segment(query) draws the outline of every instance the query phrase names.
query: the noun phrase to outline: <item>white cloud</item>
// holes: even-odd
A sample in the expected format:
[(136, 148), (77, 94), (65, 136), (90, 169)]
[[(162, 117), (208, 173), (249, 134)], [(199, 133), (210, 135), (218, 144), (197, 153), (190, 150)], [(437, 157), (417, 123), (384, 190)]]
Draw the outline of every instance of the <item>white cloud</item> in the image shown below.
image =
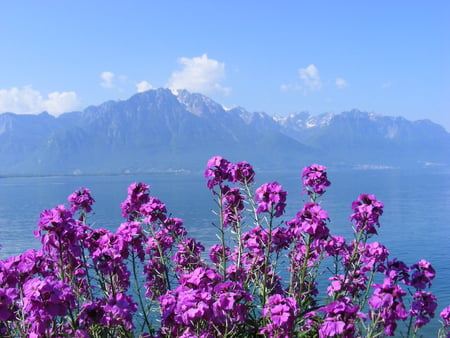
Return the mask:
[(115, 74), (111, 72), (107, 71), (100, 73), (100, 77), (102, 81), (101, 84), (102, 87), (107, 88), (113, 88), (114, 86), (114, 82)]
[(79, 101), (75, 92), (71, 91), (72, 92), (58, 92), (56, 91), (48, 94), (48, 99), (42, 102), (42, 104), (46, 111), (47, 111), (51, 114), (57, 115), (65, 112), (69, 112), (75, 110), (79, 105)]
[(348, 86), (348, 84), (345, 79), (341, 78), (337, 78), (335, 82), (336, 86), (340, 89), (344, 88)]
[(12, 112), (18, 114), (37, 114), (47, 110), (51, 114), (58, 115), (64, 112), (73, 111), (79, 107), (79, 101), (75, 92), (72, 91), (68, 92), (53, 92), (47, 95), (45, 99), (40, 92), (34, 89), (29, 85), (22, 88), (0, 89), (0, 113), (7, 112)]
[(183, 57), (178, 59), (178, 63), (182, 65), (182, 69), (179, 71), (174, 71), (168, 81), (167, 87), (175, 90), (180, 89), (186, 89), (192, 92), (199, 92), (204, 94), (219, 93), (227, 95), (230, 91), (230, 88), (224, 88), (221, 84), (225, 77), (225, 64), (210, 58), (204, 53), (202, 56), (190, 58)]
[(381, 85), (381, 88), (384, 89), (390, 88), (392, 86), (392, 82), (390, 81), (388, 82), (386, 82)]
[(322, 84), (320, 79), (319, 74), (317, 67), (313, 64), (311, 64), (305, 68), (303, 68), (299, 69), (299, 73), (301, 80), (302, 80), (305, 87), (312, 91), (316, 91), (320, 89)]
[(153, 86), (148, 82), (144, 80), (136, 84), (137, 92), (139, 93), (144, 92), (153, 88)]

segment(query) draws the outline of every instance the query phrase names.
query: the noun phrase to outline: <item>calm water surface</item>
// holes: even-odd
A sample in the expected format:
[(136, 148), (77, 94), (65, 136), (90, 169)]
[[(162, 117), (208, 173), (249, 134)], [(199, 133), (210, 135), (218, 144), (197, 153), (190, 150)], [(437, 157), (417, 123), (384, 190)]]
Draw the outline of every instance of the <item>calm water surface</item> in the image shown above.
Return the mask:
[[(349, 220), (351, 202), (361, 193), (375, 194), (385, 205), (378, 236), (372, 239), (379, 241), (389, 249), (392, 258), (397, 257), (410, 265), (423, 258), (431, 262), (438, 273), (431, 291), (439, 298), (438, 315), (442, 308), (450, 304), (450, 199), (450, 171), (431, 168), (422, 171), (410, 172), (395, 170), (329, 170), (329, 178), (332, 184), (322, 199), (322, 207), (328, 211), (331, 221), (329, 225), (331, 233), (351, 239)], [(191, 236), (199, 240), (207, 247), (215, 241), (214, 228), (210, 225), (215, 219), (211, 211), (214, 207), (211, 195), (206, 187), (202, 173), (184, 174), (157, 174), (110, 176), (36, 177), (0, 178), (0, 259), (19, 254), (30, 248), (39, 248), (39, 243), (33, 235), (41, 211), (62, 204), (67, 204), (67, 196), (79, 187), (89, 187), (96, 201), (90, 221), (94, 227), (103, 227), (114, 231), (122, 221), (120, 203), (125, 199), (128, 185), (133, 182), (143, 182), (151, 185), (151, 194), (165, 202), (171, 216), (182, 218)], [(278, 181), (288, 192), (288, 205), (284, 220), (290, 220), (301, 207), (306, 198), (301, 193), (299, 172), (271, 173), (257, 173), (258, 185), (270, 181)], [(435, 336), (440, 323), (436, 320), (422, 333), (426, 336)]]

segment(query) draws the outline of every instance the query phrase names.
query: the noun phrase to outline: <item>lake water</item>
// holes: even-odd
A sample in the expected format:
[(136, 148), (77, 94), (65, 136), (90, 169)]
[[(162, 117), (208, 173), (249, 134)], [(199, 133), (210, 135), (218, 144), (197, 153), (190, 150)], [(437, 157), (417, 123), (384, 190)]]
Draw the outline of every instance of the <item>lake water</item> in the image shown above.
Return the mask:
[[(397, 170), (329, 170), (328, 175), (332, 183), (322, 200), (322, 207), (328, 211), (331, 221), (329, 225), (332, 234), (351, 238), (349, 219), (351, 202), (361, 193), (375, 194), (385, 205), (378, 236), (372, 239), (379, 241), (390, 249), (391, 259), (396, 257), (410, 265), (423, 258), (431, 262), (438, 273), (431, 290), (439, 299), (437, 317), (442, 308), (450, 304), (450, 171), (438, 168), (428, 168), (421, 171), (408, 172)], [(39, 248), (39, 242), (32, 236), (42, 209), (49, 209), (59, 204), (67, 204), (67, 196), (79, 187), (89, 188), (96, 201), (94, 208), (95, 214), (89, 219), (94, 226), (115, 230), (122, 221), (120, 203), (125, 199), (128, 185), (133, 182), (143, 182), (151, 185), (151, 194), (165, 202), (171, 216), (182, 218), (191, 236), (202, 241), (206, 248), (215, 241), (214, 229), (211, 224), (215, 219), (211, 211), (214, 207), (211, 195), (206, 187), (202, 173), (176, 174), (158, 174), (105, 176), (35, 177), (0, 177), (0, 259), (19, 254), (30, 248)], [(290, 220), (301, 207), (307, 196), (301, 194), (301, 184), (298, 172), (257, 173), (257, 184), (277, 180), (288, 192), (288, 205), (284, 219)], [(437, 319), (422, 333), (426, 336), (435, 336), (440, 324)]]

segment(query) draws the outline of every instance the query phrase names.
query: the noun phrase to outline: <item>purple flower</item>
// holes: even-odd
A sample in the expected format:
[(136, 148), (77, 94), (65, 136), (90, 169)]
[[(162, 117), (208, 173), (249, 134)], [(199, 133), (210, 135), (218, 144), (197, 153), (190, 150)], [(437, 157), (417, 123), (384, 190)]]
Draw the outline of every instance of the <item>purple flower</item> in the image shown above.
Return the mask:
[(149, 200), (149, 185), (142, 183), (132, 183), (128, 188), (128, 196), (125, 201), (121, 204), (122, 214), (123, 217), (129, 220), (134, 220), (140, 216), (140, 210), (142, 205), (146, 204)]
[(57, 280), (52, 277), (47, 277), (42, 280), (37, 277), (28, 280), (23, 287), (23, 312), (26, 316), (24, 322), (30, 325), (30, 333), (34, 333), (38, 335), (44, 335), (51, 326), (53, 319), (58, 316), (65, 316), (69, 309), (74, 309), (75, 305), (75, 295), (67, 284)]
[(434, 295), (429, 292), (421, 291), (417, 291), (413, 296), (413, 301), (411, 307), (410, 314), (416, 317), (415, 324), (415, 328), (420, 328), (429, 323), (432, 317), (434, 318), (435, 311), (437, 307), (437, 299)]
[(122, 237), (112, 233), (105, 229), (97, 229), (91, 233), (87, 239), (87, 244), (91, 254), (91, 257), (101, 272), (107, 275), (114, 271), (115, 266), (122, 263), (128, 256), (128, 250), (126, 250), (126, 244)]
[(267, 212), (272, 213), (276, 217), (280, 217), (283, 213), (286, 206), (286, 200), (287, 192), (282, 190), (282, 186), (275, 182), (266, 183), (259, 187), (256, 191), (255, 200), (258, 204), (257, 213)]
[(140, 215), (144, 218), (144, 222), (148, 224), (157, 221), (163, 221), (166, 219), (166, 215), (165, 215), (167, 211), (164, 203), (158, 199), (154, 197), (150, 197), (147, 203), (141, 205), (139, 209)]
[(92, 204), (96, 201), (92, 198), (90, 190), (82, 187), (72, 193), (68, 198), (68, 200), (70, 203), (71, 208), (71, 212), (74, 213), (78, 210), (82, 210), (83, 212), (87, 213), (91, 212), (92, 208)]
[(350, 217), (350, 220), (355, 224), (357, 233), (363, 231), (367, 234), (377, 234), (376, 230), (375, 225), (380, 226), (379, 219), (383, 212), (383, 204), (381, 201), (377, 201), (375, 195), (361, 194), (357, 200), (352, 203), (352, 208), (354, 212)]
[(162, 318), (161, 324), (162, 324), (161, 330), (164, 336), (181, 336), (184, 330), (188, 328), (195, 330), (195, 328), (208, 325), (212, 322), (214, 314), (212, 310), (214, 300), (210, 290), (198, 289), (192, 289), (185, 285), (180, 285), (174, 290), (170, 290), (159, 298), (161, 306)]
[(117, 290), (126, 290), (128, 287), (130, 282), (129, 278), (130, 274), (126, 264), (126, 260), (129, 256), (128, 245), (121, 235), (114, 234), (105, 229), (98, 229), (93, 231), (86, 239), (86, 244), (95, 267), (97, 269), (106, 276), (109, 276), (109, 286)]
[(225, 259), (229, 258), (231, 254), (231, 252), (230, 248), (226, 246), (224, 248), (223, 246), (219, 244), (214, 244), (216, 245), (211, 246), (209, 250), (210, 251), (209, 255), (211, 262), (215, 264), (219, 264), (222, 260), (222, 257), (225, 253)]
[(345, 242), (345, 239), (341, 236), (329, 236), (328, 240), (324, 243), (324, 247), (327, 254), (329, 256), (344, 255), (344, 253), (348, 251), (348, 248)]
[(163, 226), (172, 236), (179, 239), (186, 236), (187, 232), (185, 228), (183, 227), (183, 223), (182, 219), (177, 218), (167, 217), (164, 221)]
[(443, 321), (444, 326), (450, 326), (450, 306), (448, 306), (441, 311), (440, 316)]
[(78, 321), (81, 327), (88, 329), (93, 325), (100, 323), (103, 319), (105, 313), (104, 308), (106, 304), (106, 299), (99, 299), (92, 302), (85, 303), (81, 306), (81, 310), (78, 316)]
[(244, 198), (241, 194), (239, 188), (229, 188), (228, 186), (224, 186), (222, 190), (222, 200), (223, 208), (222, 206), (223, 222), (223, 226), (226, 227), (229, 225), (235, 227), (242, 218), (240, 213), (244, 208)]
[(302, 210), (298, 213), (295, 218), (287, 222), (287, 224), (290, 228), (291, 233), (297, 238), (299, 238), (303, 232), (311, 235), (314, 239), (318, 240), (322, 239), (326, 239), (329, 233), (329, 230), (325, 222), (329, 220), (327, 212), (321, 208), (318, 204), (311, 202), (307, 202)]
[(245, 162), (239, 162), (235, 164), (232, 168), (232, 172), (233, 182), (238, 182), (243, 185), (246, 185), (253, 182), (254, 180), (255, 173), (251, 165), (248, 163), (244, 161)]
[(222, 280), (221, 276), (215, 269), (200, 267), (192, 271), (182, 275), (179, 280), (179, 283), (190, 288), (201, 289), (208, 289), (212, 287)]
[(383, 284), (374, 284), (375, 290), (372, 296), (368, 301), (371, 308), (372, 318), (379, 317), (384, 325), (385, 333), (390, 336), (394, 335), (398, 320), (404, 320), (409, 316), (405, 309), (402, 298), (406, 293), (402, 290), (400, 286), (393, 284), (389, 278), (385, 278)]
[(347, 275), (340, 275), (328, 278), (331, 282), (330, 286), (327, 289), (327, 294), (330, 296), (338, 295), (343, 292), (354, 297), (355, 297), (362, 291), (366, 290), (367, 286), (366, 287), (367, 278), (361, 271), (358, 270), (354, 271), (349, 271)]
[(220, 156), (215, 156), (210, 159), (207, 163), (207, 168), (204, 173), (204, 177), (208, 179), (207, 184), (208, 187), (211, 191), (217, 185), (221, 186), (224, 182), (228, 181), (233, 182), (233, 173), (232, 175), (233, 168), (233, 164), (228, 161)]
[(237, 282), (242, 283), (246, 280), (247, 276), (247, 272), (244, 268), (240, 267), (235, 266), (237, 265), (232, 264), (227, 267), (227, 277), (229, 280)]
[(386, 270), (385, 275), (394, 282), (400, 281), (406, 284), (406, 285), (410, 285), (410, 280), (409, 269), (407, 265), (402, 261), (398, 261), (395, 257), (393, 261), (388, 261)]
[(425, 260), (421, 260), (416, 264), (412, 265), (410, 269), (411, 273), (410, 285), (418, 289), (422, 290), (432, 285), (431, 281), (435, 276), (435, 271), (431, 264)]
[(355, 322), (358, 318), (366, 318), (363, 314), (359, 312), (359, 306), (353, 305), (350, 299), (346, 298), (342, 298), (341, 300), (329, 303), (327, 306), (319, 308), (319, 312), (325, 312), (325, 320), (322, 324), (319, 330), (319, 337), (321, 338), (339, 336), (351, 338), (355, 336), (356, 331)]
[(8, 321), (15, 320), (16, 315), (17, 307), (15, 303), (18, 297), (18, 290), (14, 288), (6, 288), (0, 287), (0, 322), (4, 321)]
[(131, 296), (127, 295), (123, 293), (118, 293), (118, 294), (110, 296), (107, 303), (103, 307), (104, 314), (100, 322), (107, 326), (114, 326), (121, 325), (128, 330), (132, 330), (134, 328), (133, 319), (133, 315), (137, 310), (137, 305), (132, 300)]
[(35, 237), (39, 238), (42, 231), (54, 232), (60, 234), (61, 234), (68, 229), (75, 226), (75, 220), (73, 219), (73, 215), (71, 211), (66, 209), (65, 205), (60, 205), (50, 210), (45, 210), (41, 213), (39, 222), (38, 223), (38, 231), (35, 232)]
[(201, 258), (201, 254), (205, 249), (202, 244), (198, 242), (192, 238), (185, 238), (178, 246), (178, 250), (172, 258), (172, 259), (176, 264), (175, 269), (177, 272), (186, 271), (191, 271), (203, 265), (203, 262)]
[(143, 235), (141, 224), (135, 221), (130, 221), (121, 224), (117, 230), (116, 235), (121, 238), (121, 241), (123, 241), (124, 245), (129, 247), (134, 253), (135, 251), (142, 262), (145, 255), (143, 247), (143, 243), (144, 243), (146, 239), (144, 233)]
[(263, 257), (265, 250), (268, 244), (269, 235), (268, 237), (268, 231), (257, 225), (256, 227), (245, 233), (241, 235), (242, 242), (242, 246), (248, 250), (252, 255)]
[(327, 178), (326, 167), (322, 165), (316, 164), (312, 165), (304, 168), (302, 174), (303, 184), (305, 188), (305, 192), (310, 196), (317, 195), (319, 196), (325, 193), (325, 189), (331, 184)]
[(216, 285), (213, 290), (215, 302), (213, 303), (214, 321), (217, 325), (227, 326), (231, 328), (238, 323), (242, 323), (247, 319), (248, 313), (248, 308), (246, 303), (252, 300), (251, 294), (244, 290), (241, 284), (231, 281), (227, 281)]
[(145, 286), (146, 291), (145, 296), (154, 299), (159, 296), (160, 296), (166, 292), (168, 287), (167, 274), (168, 267), (164, 264), (159, 255), (159, 253), (155, 252), (155, 255), (151, 256), (144, 268), (144, 272), (146, 277), (146, 281)]
[(389, 252), (386, 247), (378, 242), (371, 243), (367, 243), (365, 246), (365, 250), (361, 253), (361, 262), (364, 265), (360, 268), (364, 273), (371, 270), (375, 270), (381, 272), (386, 270), (385, 264), (389, 256)]
[(292, 331), (294, 327), (298, 310), (296, 302), (293, 297), (288, 297), (278, 294), (274, 294), (268, 298), (268, 300), (263, 310), (263, 316), (267, 318), (269, 322), (267, 325), (261, 328), (260, 333), (269, 337), (288, 337), (292, 336)]
[(272, 232), (272, 245), (270, 249), (270, 251), (275, 252), (279, 252), (284, 249), (287, 249), (292, 241), (292, 238), (290, 234), (289, 230), (283, 227), (276, 227)]

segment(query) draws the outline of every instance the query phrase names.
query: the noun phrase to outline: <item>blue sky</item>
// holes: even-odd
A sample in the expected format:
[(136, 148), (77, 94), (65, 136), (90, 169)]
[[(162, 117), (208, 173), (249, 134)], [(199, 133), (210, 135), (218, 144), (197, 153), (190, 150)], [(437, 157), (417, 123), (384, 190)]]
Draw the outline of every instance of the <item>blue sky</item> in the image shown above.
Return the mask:
[(385, 115), (403, 116), (412, 120), (427, 118), (443, 125), (450, 131), (450, 1), (385, 1), (222, 1), (22, 1), (0, 1), (0, 112), (37, 113), (46, 110), (55, 115), (65, 111), (77, 110), (112, 99), (124, 99), (142, 90), (161, 87), (182, 88), (207, 95), (227, 107), (242, 106), (248, 110), (283, 115), (298, 111), (308, 111), (313, 114), (328, 112), (337, 113), (354, 108)]

